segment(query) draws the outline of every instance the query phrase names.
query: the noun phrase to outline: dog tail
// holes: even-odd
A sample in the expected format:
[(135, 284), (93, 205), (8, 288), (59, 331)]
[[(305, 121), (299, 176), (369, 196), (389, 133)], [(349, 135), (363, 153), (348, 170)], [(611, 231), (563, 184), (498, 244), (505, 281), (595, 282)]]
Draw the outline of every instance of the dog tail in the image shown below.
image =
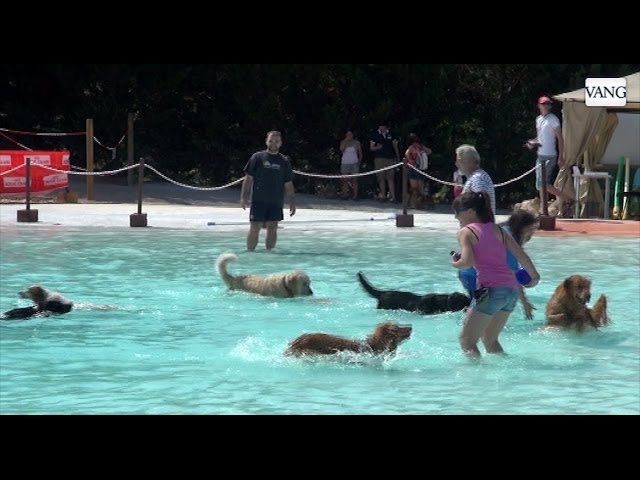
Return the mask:
[(224, 253), (219, 256), (216, 261), (216, 268), (219, 274), (227, 286), (230, 286), (234, 278), (234, 277), (227, 272), (227, 265), (229, 262), (237, 260), (237, 256), (232, 253)]
[(361, 271), (357, 273), (358, 279), (365, 291), (375, 298), (379, 298), (383, 291), (377, 289), (371, 285), (363, 273)]

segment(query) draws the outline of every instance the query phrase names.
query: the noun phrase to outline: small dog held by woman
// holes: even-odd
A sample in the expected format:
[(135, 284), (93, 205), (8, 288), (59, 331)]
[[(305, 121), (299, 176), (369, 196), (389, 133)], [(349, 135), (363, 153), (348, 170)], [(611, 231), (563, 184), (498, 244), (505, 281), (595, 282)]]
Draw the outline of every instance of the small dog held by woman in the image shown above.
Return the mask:
[(241, 290), (265, 296), (280, 298), (288, 298), (313, 295), (310, 285), (310, 278), (304, 271), (298, 270), (282, 273), (277, 273), (265, 276), (251, 275), (242, 275), (234, 276), (228, 273), (227, 268), (228, 263), (237, 259), (236, 255), (232, 253), (224, 253), (217, 258), (216, 265), (217, 271), (228, 288), (232, 290)]
[(16, 308), (3, 313), (0, 319), (8, 320), (17, 319), (23, 319), (38, 315), (61, 314), (70, 312), (74, 304), (57, 292), (53, 292), (39, 285), (33, 285), (23, 291), (18, 292), (19, 296), (23, 298), (32, 300), (34, 305), (28, 307)]
[(386, 322), (376, 326), (373, 332), (363, 341), (358, 341), (323, 333), (310, 333), (301, 335), (292, 341), (285, 352), (286, 356), (320, 355), (329, 355), (344, 351), (372, 354), (394, 354), (399, 344), (410, 337), (412, 330), (412, 325), (402, 325), (392, 322)]
[(607, 313), (607, 298), (602, 294), (592, 308), (586, 307), (591, 297), (591, 281), (586, 277), (579, 275), (573, 275), (565, 279), (555, 290), (546, 307), (546, 326), (559, 327), (566, 329), (572, 329), (581, 332), (589, 328), (597, 328), (611, 323)]

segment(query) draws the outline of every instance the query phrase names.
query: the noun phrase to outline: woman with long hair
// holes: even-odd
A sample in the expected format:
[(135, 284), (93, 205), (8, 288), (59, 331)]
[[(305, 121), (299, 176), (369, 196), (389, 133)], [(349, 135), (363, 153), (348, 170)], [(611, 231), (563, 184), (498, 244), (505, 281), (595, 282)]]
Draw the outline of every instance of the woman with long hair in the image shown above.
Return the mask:
[(481, 339), (487, 353), (504, 353), (498, 338), (517, 302), (518, 294), (518, 283), (506, 260), (506, 251), (510, 251), (529, 273), (531, 280), (527, 287), (534, 287), (540, 281), (540, 276), (530, 258), (510, 235), (506, 234), (495, 222), (488, 195), (484, 192), (466, 192), (453, 201), (453, 209), (461, 227), (457, 234), (461, 252), (452, 257), (452, 265), (458, 269), (473, 266), (477, 272), (477, 288), (474, 293), (475, 300), (467, 312), (459, 339), (463, 351), (470, 356), (479, 358), (480, 352), (476, 344)]

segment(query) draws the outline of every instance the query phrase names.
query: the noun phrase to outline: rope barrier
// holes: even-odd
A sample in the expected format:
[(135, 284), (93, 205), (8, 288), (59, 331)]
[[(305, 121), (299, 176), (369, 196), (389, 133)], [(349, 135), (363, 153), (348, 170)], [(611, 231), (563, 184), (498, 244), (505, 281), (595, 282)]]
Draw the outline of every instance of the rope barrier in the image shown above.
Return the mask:
[(93, 139), (97, 144), (105, 149), (110, 150), (111, 150), (112, 154), (112, 159), (113, 161), (116, 157), (116, 151), (117, 149), (122, 143), (126, 137), (126, 131), (114, 147), (112, 147), (105, 145), (95, 136), (94, 135)]
[(0, 132), (0, 136), (1, 136), (13, 143), (29, 151), (33, 151), (34, 150), (24, 145), (8, 136), (3, 133)]
[(537, 165), (532, 168), (523, 174), (518, 177), (515, 178), (499, 184), (495, 184), (494, 187), (501, 187), (509, 184), (519, 180), (530, 174), (538, 168), (539, 168), (539, 165)]
[[(362, 177), (375, 174), (402, 166), (402, 163), (398, 163), (391, 166), (372, 171), (359, 173), (355, 174), (335, 175), (316, 174), (304, 172), (297, 170), (293, 170), (293, 174), (315, 178), (330, 179), (338, 179)], [(430, 175), (423, 171), (416, 168), (412, 165), (408, 164), (409, 167), (423, 176), (431, 180), (444, 185), (453, 186), (457, 186), (458, 184), (439, 179)], [(519, 180), (532, 173), (535, 169), (540, 167), (537, 165), (523, 174), (515, 178), (499, 184), (495, 184), (494, 187), (501, 187)]]
[[(431, 176), (409, 164), (407, 165), (414, 170), (427, 178), (439, 183), (450, 186), (461, 186), (463, 185), (445, 181)], [(494, 184), (494, 188), (505, 186), (509, 184), (520, 180), (528, 175), (541, 166), (537, 165), (521, 175), (517, 177), (502, 183)]]
[(26, 164), (27, 163), (20, 165), (0, 173), (0, 176), (4, 176), (5, 175), (13, 172), (19, 169), (24, 167)]
[(406, 164), (415, 171), (427, 178), (439, 183), (450, 186), (455, 186), (460, 185), (455, 183), (445, 181), (429, 175), (425, 172), (416, 168), (412, 165), (410, 164)]
[(315, 174), (293, 170), (294, 174), (316, 178), (333, 179), (350, 178), (366, 176), (379, 173), (388, 170), (396, 168), (402, 166), (402, 162), (396, 164), (373, 171), (354, 174), (335, 175)]
[[(363, 172), (354, 174), (343, 174), (337, 175), (317, 174), (293, 170), (293, 173), (302, 176), (325, 179), (343, 179), (363, 177), (380, 173), (389, 170), (400, 167), (404, 164), (400, 162), (391, 166), (367, 172)], [(0, 127), (0, 136), (27, 150), (32, 151), (34, 150), (20, 143), (1, 132), (7, 132), (21, 135), (44, 136), (75, 136), (86, 135), (86, 132), (34, 132), (15, 130)], [(178, 182), (166, 176), (150, 165), (144, 165), (153, 171), (162, 178), (169, 182), (182, 187), (200, 191), (212, 191), (221, 190), (237, 184), (243, 181), (244, 177), (219, 187), (196, 187)], [(79, 167), (71, 167), (85, 172), (80, 172), (64, 171), (45, 166), (41, 166), (55, 172), (72, 174), (73, 175), (95, 175), (99, 176), (104, 175), (113, 175), (139, 166), (139, 163), (115, 170), (89, 173)], [(455, 183), (446, 181), (432, 176), (410, 164), (406, 165), (426, 178), (440, 184), (454, 187), (460, 185)], [(539, 168), (541, 164), (536, 164), (534, 167), (517, 177), (502, 183), (494, 184), (495, 188), (502, 187), (520, 180)], [(93, 139), (99, 146), (112, 151), (112, 159), (115, 159), (116, 154), (116, 150), (122, 143), (126, 137), (126, 131), (114, 147), (107, 146), (94, 136)], [(0, 174), (3, 175), (16, 169), (13, 169)]]
[(0, 127), (0, 131), (21, 135), (42, 136), (77, 136), (86, 135), (85, 131), (80, 132), (34, 132), (14, 130)]
[[(100, 176), (114, 175), (132, 169), (138, 168), (141, 165), (139, 163), (113, 170), (96, 172), (89, 172), (79, 167), (72, 166), (71, 168), (83, 171), (61, 170), (44, 165), (37, 165), (40, 167), (53, 172), (73, 175)], [(244, 177), (218, 187), (198, 187), (185, 184), (172, 179), (161, 172), (151, 165), (145, 164), (145, 166), (162, 178), (167, 181), (181, 187), (199, 191), (218, 191), (241, 183), (244, 179)], [(373, 171), (346, 175), (333, 175), (315, 174), (293, 170), (293, 173), (314, 178), (333, 179), (351, 178), (371, 175), (402, 166), (402, 162), (397, 164)], [(427, 174), (427, 173), (416, 168), (412, 165), (408, 164), (408, 166), (425, 177), (435, 182), (450, 186), (457, 186), (458, 184), (442, 180)], [(520, 180), (542, 166), (538, 164), (521, 175), (505, 182), (493, 185), (496, 187), (501, 187)], [(0, 177), (25, 166), (26, 163), (0, 173)]]
[[(38, 165), (41, 167), (50, 171), (58, 173), (62, 173), (74, 175), (79, 175), (92, 176), (90, 175), (102, 176), (113, 175), (128, 170), (135, 168), (139, 166), (139, 164), (135, 164), (118, 169), (115, 170), (95, 172), (88, 172), (85, 170), (82, 172), (76, 172), (64, 170), (55, 169), (55, 168), (43, 165)], [(77, 166), (73, 168), (78, 168)]]
[(162, 178), (176, 185), (194, 190), (201, 191), (212, 191), (221, 190), (242, 182), (244, 179), (244, 177), (219, 187), (200, 187), (190, 186), (173, 180), (166, 176), (150, 165), (146, 164), (145, 167), (150, 169), (160, 176)]
[[(0, 128), (0, 135), (8, 140), (25, 149), (30, 151), (34, 150), (14, 140), (1, 132), (6, 132), (19, 135), (42, 136), (79, 136), (86, 135), (86, 132), (34, 132), (15, 130), (4, 128)], [(114, 147), (103, 144), (98, 138), (94, 136), (93, 139), (98, 145), (108, 150), (112, 151), (112, 159), (116, 159), (116, 150), (122, 143), (126, 137), (126, 131)]]

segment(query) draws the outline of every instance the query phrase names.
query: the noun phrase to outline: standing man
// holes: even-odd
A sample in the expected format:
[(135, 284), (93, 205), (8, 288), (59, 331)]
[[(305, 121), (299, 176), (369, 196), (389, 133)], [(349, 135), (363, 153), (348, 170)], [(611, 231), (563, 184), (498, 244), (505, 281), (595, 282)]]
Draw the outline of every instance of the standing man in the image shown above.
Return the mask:
[[(547, 192), (554, 195), (564, 201), (571, 202), (574, 200), (570, 196), (555, 188), (551, 181), (551, 176), (557, 164), (561, 169), (564, 165), (564, 147), (561, 127), (560, 122), (556, 115), (551, 113), (552, 101), (548, 96), (541, 96), (538, 100), (538, 107), (540, 114), (535, 120), (537, 134), (537, 138), (527, 141), (526, 146), (531, 150), (537, 149), (537, 166), (545, 162), (545, 179), (543, 180), (540, 167), (536, 169), (536, 189), (541, 192), (542, 184), (545, 180)], [(545, 200), (541, 198), (541, 209)]]
[(472, 192), (485, 192), (489, 195), (492, 213), (495, 215), (496, 211), (495, 190), (493, 182), (488, 173), (480, 168), (480, 156), (475, 147), (467, 144), (463, 144), (456, 149), (456, 165), (461, 173), (467, 178), (461, 193)]
[[(389, 131), (388, 126), (383, 124), (372, 135), (370, 142), (370, 149), (374, 155), (374, 168), (377, 170), (394, 165), (400, 161), (398, 146), (398, 141), (394, 139)], [(385, 179), (388, 185), (391, 202), (396, 202), (395, 187), (395, 169), (389, 169), (376, 174), (380, 190), (380, 195), (378, 199), (381, 201), (386, 201), (386, 191)]]
[(241, 192), (241, 207), (245, 209), (251, 193), (250, 218), (250, 227), (247, 238), (247, 247), (248, 251), (254, 251), (258, 241), (260, 230), (263, 226), (267, 229), (265, 244), (267, 250), (272, 250), (276, 246), (278, 222), (283, 220), (284, 193), (286, 189), (291, 217), (296, 213), (294, 187), (292, 181), (292, 167), (288, 157), (278, 153), (283, 141), (280, 131), (268, 131), (266, 138), (267, 149), (253, 154), (244, 169), (246, 173)]
[[(488, 173), (480, 168), (480, 156), (475, 147), (466, 143), (456, 148), (456, 165), (458, 169), (467, 179), (462, 189), (462, 193), (473, 192), (487, 192), (490, 202), (491, 215), (495, 216), (496, 211), (495, 192), (495, 188), (492, 180)], [(458, 278), (465, 289), (469, 292), (474, 292), (477, 288), (477, 272), (473, 266), (469, 266), (458, 270)], [(459, 197), (453, 201), (458, 201)], [(471, 298), (473, 302), (473, 294)]]

